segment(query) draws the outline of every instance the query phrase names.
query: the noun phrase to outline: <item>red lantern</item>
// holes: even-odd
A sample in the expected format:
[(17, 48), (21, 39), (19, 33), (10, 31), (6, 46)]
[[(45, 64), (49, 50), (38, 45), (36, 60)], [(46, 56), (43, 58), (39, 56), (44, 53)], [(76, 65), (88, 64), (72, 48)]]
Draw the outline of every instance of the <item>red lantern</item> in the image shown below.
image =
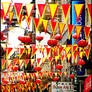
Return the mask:
[(78, 43), (78, 46), (82, 47), (86, 47), (88, 44), (88, 42), (87, 41), (82, 39), (82, 41), (81, 39)]
[(37, 71), (41, 71), (42, 67), (35, 67), (34, 70)]
[(79, 61), (78, 62), (79, 65), (84, 65), (85, 63), (85, 61), (81, 60)]
[(70, 77), (72, 79), (76, 76), (72, 74), (68, 77)]
[(47, 42), (49, 46), (53, 46), (52, 47), (57, 45), (57, 40), (51, 39), (53, 40), (48, 40), (48, 42)]
[(20, 36), (19, 35), (18, 40), (19, 40), (23, 43), (30, 44), (31, 42), (31, 37), (25, 36), (24, 37)]
[(56, 77), (53, 78), (54, 81), (58, 81), (60, 79)]
[(18, 70), (18, 66), (13, 66), (15, 67), (11, 67), (11, 68), (13, 71), (17, 71)]
[(43, 40), (43, 37), (42, 36), (38, 36), (37, 35), (36, 40), (40, 41), (39, 42)]
[(64, 67), (62, 65), (56, 65), (56, 69), (60, 70)]
[(19, 82), (20, 84), (24, 84), (27, 83), (23, 80), (20, 80)]
[(58, 35), (56, 36), (55, 37), (56, 40), (61, 40), (62, 38), (62, 36)]
[[(77, 34), (75, 32), (75, 35), (74, 33), (72, 37), (75, 39), (77, 39)], [(79, 37), (80, 37), (80, 36), (79, 35)], [(78, 39), (79, 39), (79, 38), (78, 37)]]
[(3, 83), (8, 84), (9, 82), (7, 80), (3, 80)]
[(41, 81), (42, 80), (38, 79), (37, 78), (36, 83), (41, 83)]

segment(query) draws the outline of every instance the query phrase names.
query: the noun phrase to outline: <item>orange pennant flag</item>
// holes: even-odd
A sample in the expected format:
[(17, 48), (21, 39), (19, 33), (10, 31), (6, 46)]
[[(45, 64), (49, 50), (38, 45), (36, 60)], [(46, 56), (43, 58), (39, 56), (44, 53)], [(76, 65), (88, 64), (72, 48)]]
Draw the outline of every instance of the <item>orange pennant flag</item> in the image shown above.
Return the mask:
[(51, 20), (51, 26), (53, 34), (54, 34), (57, 26), (57, 22), (55, 22)]
[(43, 58), (43, 66), (45, 62), (47, 58), (45, 58), (47, 57)]
[(49, 57), (49, 66), (50, 66), (53, 59), (53, 57)]
[(43, 18), (46, 8), (46, 4), (38, 4), (37, 7), (38, 5), (38, 9), (40, 17)]
[(74, 4), (75, 14), (76, 12), (77, 23), (79, 20), (79, 18), (84, 6), (84, 4)]
[(84, 27), (85, 36), (87, 40), (88, 40), (88, 39), (90, 32), (90, 27)]
[(76, 29), (77, 37), (77, 41), (80, 36), (80, 33), (82, 29), (82, 26), (77, 26), (76, 24)]
[(4, 19), (6, 19), (6, 17), (9, 12), (11, 5), (11, 3), (9, 2), (2, 2), (2, 6), (4, 11)]
[(74, 26), (75, 25), (68, 24), (68, 28), (69, 38), (70, 41), (71, 36)]
[(20, 53), (19, 58), (21, 58), (21, 56), (22, 56), (24, 52), (24, 48), (20, 48)]
[(14, 14), (14, 13), (15, 12), (9, 12), (9, 23), (10, 25), (13, 18)]
[(38, 18), (34, 18), (34, 23), (36, 28), (36, 32), (38, 32), (38, 28), (40, 20)]
[(51, 15), (51, 19), (54, 20), (54, 18), (57, 12), (58, 8), (58, 4), (49, 4), (50, 13)]
[(29, 62), (29, 59), (25, 59), (25, 68), (26, 68)]
[(90, 24), (92, 21), (91, 22), (92, 19), (92, 4), (87, 4), (89, 16), (90, 18)]
[(47, 32), (48, 20), (44, 20), (44, 18), (42, 21), (45, 32), (46, 34)]
[(60, 56), (63, 50), (63, 47), (62, 47), (60, 48), (59, 49), (59, 54)]
[(68, 63), (69, 63), (71, 56), (71, 54), (67, 54)]
[(12, 51), (14, 49), (12, 48), (7, 48), (7, 59), (8, 57)]
[(35, 55), (38, 49), (36, 48), (32, 47), (32, 53), (31, 58)]
[(32, 67), (35, 61), (35, 59), (31, 59), (31, 67)]
[(17, 18), (18, 20), (20, 16), (22, 11), (23, 5), (23, 3), (14, 3), (14, 4), (16, 15), (18, 18)]
[(55, 56), (55, 63), (57, 64), (59, 57), (60, 56)]
[(64, 23), (58, 23), (60, 33), (61, 37), (64, 30), (65, 26), (65, 24)]
[(52, 48), (46, 48), (47, 57), (47, 59), (50, 53), (51, 49)]
[(29, 29), (30, 24), (31, 20), (31, 17), (25, 16), (27, 22), (28, 28)]
[(64, 16), (65, 23), (67, 23), (67, 19), (70, 11), (70, 6), (72, 5), (68, 4), (61, 4), (61, 8)]
[(41, 60), (41, 58), (37, 58), (37, 65), (38, 67)]

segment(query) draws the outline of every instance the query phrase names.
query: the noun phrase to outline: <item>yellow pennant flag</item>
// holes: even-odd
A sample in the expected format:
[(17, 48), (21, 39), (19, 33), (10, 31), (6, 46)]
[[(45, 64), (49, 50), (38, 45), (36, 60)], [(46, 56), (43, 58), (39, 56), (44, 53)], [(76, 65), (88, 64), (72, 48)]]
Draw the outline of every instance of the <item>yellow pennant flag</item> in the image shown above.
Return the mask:
[(60, 22), (61, 23), (58, 23), (60, 33), (61, 37), (64, 30), (65, 24)]
[(45, 58), (47, 57), (43, 58), (43, 66), (45, 62), (47, 58)]
[(10, 25), (13, 18), (14, 14), (14, 13), (15, 12), (9, 12), (9, 23)]
[(54, 20), (54, 18), (57, 12), (58, 8), (58, 4), (49, 4), (49, 7), (52, 20)]
[(76, 29), (77, 37), (77, 41), (80, 36), (80, 33), (82, 29), (82, 26), (77, 26), (76, 24)]
[(84, 4), (74, 4), (75, 14), (76, 12), (77, 23), (79, 21), (79, 17), (83, 9)]
[(32, 67), (35, 61), (35, 59), (31, 59), (31, 67)]
[(11, 5), (11, 3), (9, 2), (2, 2), (2, 6), (4, 11), (4, 19), (6, 19), (6, 17), (10, 9)]
[(27, 22), (28, 28), (29, 29), (30, 24), (31, 20), (31, 17), (25, 16)]
[(8, 65), (7, 63), (8, 67), (9, 68), (11, 64), (11, 62), (13, 60), (8, 60)]
[(83, 58), (83, 54), (85, 54), (81, 51), (80, 53), (79, 51), (80, 58), (82, 59)]
[(71, 56), (71, 54), (69, 54), (67, 55), (68, 63), (69, 63)]
[(71, 48), (72, 47), (66, 47), (65, 52), (66, 52), (66, 56), (67, 55)]
[(55, 60), (56, 64), (57, 64), (59, 57), (60, 56), (55, 56)]
[(23, 60), (19, 60), (19, 65), (20, 67), (23, 63)]

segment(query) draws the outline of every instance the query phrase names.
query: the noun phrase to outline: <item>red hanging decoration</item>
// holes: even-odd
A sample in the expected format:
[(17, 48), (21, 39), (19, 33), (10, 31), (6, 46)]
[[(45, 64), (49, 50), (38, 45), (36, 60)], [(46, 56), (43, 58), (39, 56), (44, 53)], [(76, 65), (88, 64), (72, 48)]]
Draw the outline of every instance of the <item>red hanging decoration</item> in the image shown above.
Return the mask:
[(56, 77), (53, 78), (54, 81), (58, 81), (60, 79)]
[(37, 79), (36, 82), (37, 83), (41, 84), (41, 80), (39, 79)]
[(38, 36), (37, 35), (36, 40), (40, 41), (39, 42), (43, 40), (44, 37), (42, 36)]
[(70, 77), (72, 79), (76, 76), (72, 74), (68, 77)]
[(79, 65), (84, 65), (85, 63), (85, 61), (81, 60), (79, 61), (78, 62)]
[(6, 39), (7, 38), (3, 36), (3, 32), (0, 33), (1, 35), (0, 34), (1, 38), (2, 41)]
[(12, 65), (11, 69), (14, 71), (17, 71), (18, 70), (18, 66), (14, 66), (14, 68)]
[[(77, 34), (75, 33), (71, 36), (75, 39), (77, 39)], [(80, 37), (79, 35), (78, 40)]]
[(47, 44), (52, 47), (57, 45), (57, 40), (51, 39), (53, 40), (48, 40)]
[(19, 82), (20, 84), (24, 84), (27, 83), (23, 80), (20, 80)]
[(87, 41), (82, 39), (82, 41), (81, 39), (78, 43), (78, 46), (82, 47), (86, 47), (88, 44), (88, 42)]
[(64, 67), (62, 65), (56, 65), (56, 69), (60, 70)]
[(37, 71), (41, 71), (42, 67), (35, 67), (34, 70)]
[(58, 35), (56, 36), (55, 37), (56, 40), (61, 40), (62, 38), (62, 36), (60, 35)]

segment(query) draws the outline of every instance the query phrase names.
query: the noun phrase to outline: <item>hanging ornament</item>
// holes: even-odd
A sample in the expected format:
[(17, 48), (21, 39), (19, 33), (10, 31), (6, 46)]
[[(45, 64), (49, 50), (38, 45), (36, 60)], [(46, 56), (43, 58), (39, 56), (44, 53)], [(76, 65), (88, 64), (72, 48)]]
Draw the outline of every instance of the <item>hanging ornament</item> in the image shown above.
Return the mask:
[(55, 38), (56, 40), (60, 41), (62, 38), (62, 36), (60, 35), (56, 35)]
[(68, 77), (70, 77), (72, 79), (76, 76), (72, 74)]
[(84, 65), (85, 63), (85, 61), (81, 60), (79, 60), (78, 63), (80, 65)]
[(63, 66), (58, 64), (57, 66), (56, 64), (56, 69), (60, 70), (64, 67)]
[(42, 36), (37, 36), (36, 39), (37, 40), (40, 42), (42, 41), (44, 37)]

